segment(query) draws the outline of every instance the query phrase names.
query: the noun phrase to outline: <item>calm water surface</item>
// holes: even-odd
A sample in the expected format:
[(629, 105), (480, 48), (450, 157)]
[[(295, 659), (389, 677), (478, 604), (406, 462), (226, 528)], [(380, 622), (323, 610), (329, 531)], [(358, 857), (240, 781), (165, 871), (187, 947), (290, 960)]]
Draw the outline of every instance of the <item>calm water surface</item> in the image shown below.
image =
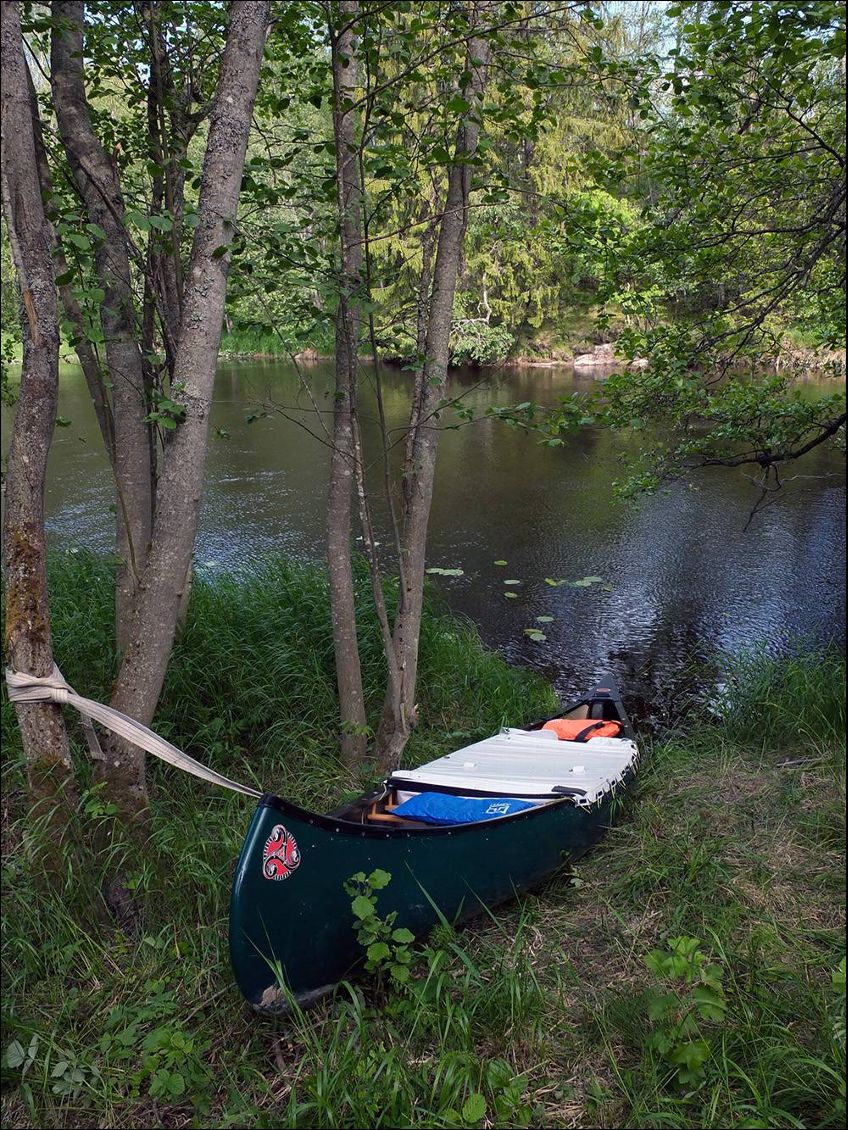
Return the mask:
[[(584, 689), (596, 676), (611, 668), (632, 696), (655, 701), (694, 661), (762, 643), (777, 650), (799, 636), (844, 645), (845, 595), (844, 462), (833, 453), (815, 452), (788, 474), (796, 477), (744, 531), (757, 491), (743, 472), (720, 469), (701, 472), (694, 486), (679, 485), (636, 506), (614, 500), (611, 490), (627, 441), (600, 430), (587, 429), (561, 449), (543, 449), (535, 440), (490, 420), (448, 430), (442, 435), (428, 546), (429, 565), (464, 569), (463, 576), (438, 581), (451, 607), (473, 619), (485, 641), (515, 662), (539, 668), (563, 694)], [(197, 558), (207, 571), (247, 565), (273, 552), (304, 560), (322, 558), (328, 450), (299, 424), (277, 415), (248, 424), (245, 417), (257, 403), (271, 399), (312, 430), (320, 430), (308, 399), (290, 366), (277, 363), (221, 364), (211, 425), (229, 434), (212, 436)], [(112, 487), (82, 378), (75, 369), (62, 370), (61, 414), (73, 423), (56, 431), (47, 492), (48, 531), (52, 546), (110, 550)], [(452, 395), (464, 391), (474, 409), (532, 399), (546, 404), (592, 383), (565, 369), (534, 368), (489, 376), (459, 372), (452, 377)], [(390, 427), (403, 427), (408, 376), (392, 371), (386, 375), (386, 403)], [(330, 367), (318, 365), (307, 370), (326, 421), (332, 408)], [(575, 580), (589, 575), (603, 578), (589, 588), (549, 587), (544, 578)], [(546, 642), (531, 642), (523, 631), (547, 615)], [(373, 415), (363, 421), (367, 440), (376, 459), (377, 435)], [(381, 478), (379, 464), (372, 467), (374, 491), (379, 497)], [(10, 422), (8, 412), (2, 429), (5, 452)]]

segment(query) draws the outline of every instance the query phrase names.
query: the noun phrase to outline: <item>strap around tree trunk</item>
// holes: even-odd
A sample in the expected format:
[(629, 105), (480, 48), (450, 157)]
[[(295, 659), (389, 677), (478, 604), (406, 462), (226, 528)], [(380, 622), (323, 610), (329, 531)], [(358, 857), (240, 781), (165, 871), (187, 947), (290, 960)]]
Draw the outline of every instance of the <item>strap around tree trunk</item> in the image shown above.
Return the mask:
[(20, 704), (44, 702), (73, 706), (81, 716), (92, 757), (105, 761), (91, 722), (96, 721), (117, 735), (156, 757), (206, 782), (256, 798), (262, 795), (260, 791), (232, 780), (197, 761), (134, 719), (112, 708), (77, 695), (54, 664), (52, 675), (39, 677), (6, 669), (5, 674), (10, 700)]

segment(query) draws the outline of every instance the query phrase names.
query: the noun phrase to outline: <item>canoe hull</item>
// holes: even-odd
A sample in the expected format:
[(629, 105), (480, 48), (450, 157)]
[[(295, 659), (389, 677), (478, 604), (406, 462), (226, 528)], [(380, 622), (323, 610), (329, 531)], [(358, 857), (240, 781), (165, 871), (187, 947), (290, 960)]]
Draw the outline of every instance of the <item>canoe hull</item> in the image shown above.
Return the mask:
[(379, 868), (391, 874), (390, 884), (378, 894), (377, 913), (383, 916), (397, 910), (396, 924), (422, 937), (439, 921), (439, 910), (449, 922), (458, 922), (510, 898), (549, 877), (568, 860), (581, 856), (608, 828), (614, 797), (611, 793), (590, 807), (577, 806), (567, 800), (483, 824), (408, 830), (367, 827), (309, 813), (277, 797), (264, 795), (257, 807), (236, 868), (230, 907), (230, 954), (235, 977), (246, 1000), (259, 1011), (287, 1012), (291, 995), (305, 1006), (355, 972), (364, 955), (355, 935), (355, 921), (344, 883), (355, 874)]

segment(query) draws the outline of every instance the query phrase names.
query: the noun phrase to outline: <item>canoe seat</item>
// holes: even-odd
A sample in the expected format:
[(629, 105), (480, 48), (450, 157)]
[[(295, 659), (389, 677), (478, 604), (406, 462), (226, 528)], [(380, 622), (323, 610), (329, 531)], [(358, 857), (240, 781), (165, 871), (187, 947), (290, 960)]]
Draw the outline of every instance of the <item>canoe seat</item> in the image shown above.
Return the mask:
[(369, 809), (366, 818), (366, 822), (384, 823), (397, 826), (420, 827), (421, 821), (395, 815), (395, 806), (388, 802), (384, 808), (380, 806), (380, 802), (374, 802)]

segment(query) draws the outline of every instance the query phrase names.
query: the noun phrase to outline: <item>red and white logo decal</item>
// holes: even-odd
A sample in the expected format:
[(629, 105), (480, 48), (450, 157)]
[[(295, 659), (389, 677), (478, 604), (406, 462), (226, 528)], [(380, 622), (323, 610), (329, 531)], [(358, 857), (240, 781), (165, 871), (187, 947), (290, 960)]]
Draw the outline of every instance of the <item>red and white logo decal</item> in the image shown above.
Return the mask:
[(267, 878), (273, 880), (285, 880), (298, 867), (301, 861), (301, 854), (294, 838), (281, 823), (274, 826), (264, 848), (263, 855), (263, 875)]

